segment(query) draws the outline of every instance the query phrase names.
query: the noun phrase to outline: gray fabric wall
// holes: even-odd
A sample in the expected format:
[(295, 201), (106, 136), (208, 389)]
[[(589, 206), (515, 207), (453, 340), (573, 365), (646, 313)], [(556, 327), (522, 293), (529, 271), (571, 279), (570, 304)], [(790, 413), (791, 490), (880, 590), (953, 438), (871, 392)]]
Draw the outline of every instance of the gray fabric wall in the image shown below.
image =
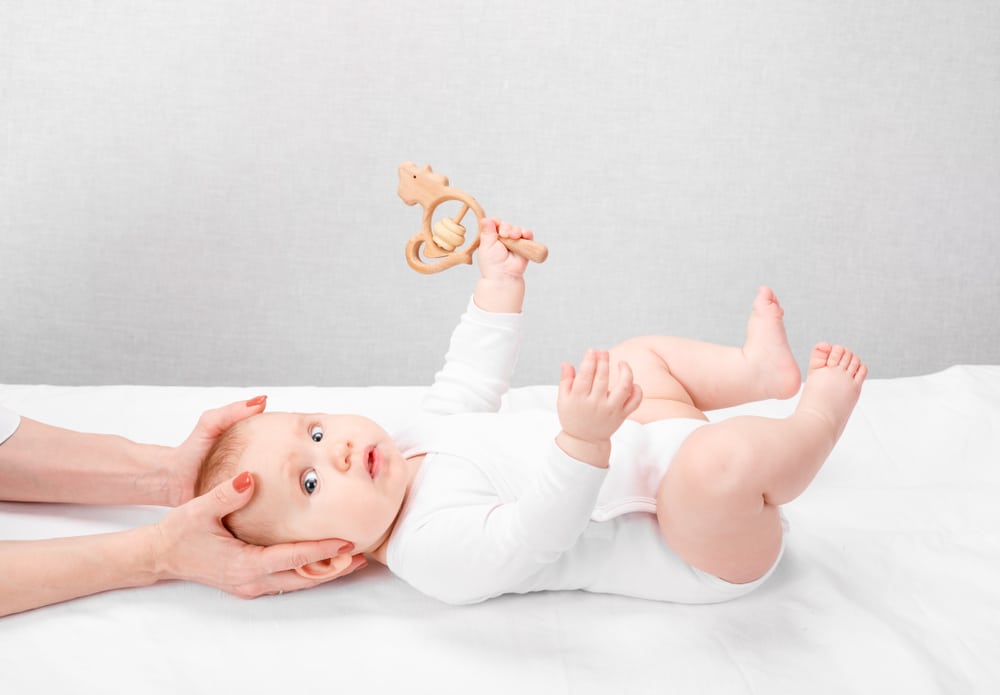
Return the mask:
[(555, 382), (559, 361), (638, 333), (669, 333), (739, 343), (757, 284), (772, 284), (784, 302), (791, 341), (802, 363), (815, 340), (844, 341), (864, 355), (879, 378), (929, 372), (956, 363), (1000, 363), (1000, 3), (986, 1), (571, 2), (36, 2), (0, 2), (0, 383), (296, 385), (424, 384), (431, 378), (478, 274), (466, 265), (429, 278), (409, 270), (402, 253), (421, 216), (396, 198), (396, 167), (402, 160), (430, 163), (494, 213), (531, 227), (550, 248), (550, 261), (529, 270), (526, 333), (517, 384)]

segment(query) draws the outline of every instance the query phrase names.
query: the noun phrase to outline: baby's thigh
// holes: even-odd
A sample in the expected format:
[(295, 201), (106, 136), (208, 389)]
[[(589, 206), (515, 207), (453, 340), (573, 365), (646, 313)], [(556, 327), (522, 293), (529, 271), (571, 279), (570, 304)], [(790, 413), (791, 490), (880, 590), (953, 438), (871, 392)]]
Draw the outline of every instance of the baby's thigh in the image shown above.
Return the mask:
[(736, 426), (738, 418), (706, 425), (691, 433), (678, 449), (660, 483), (656, 498), (656, 505), (660, 528), (669, 545), (690, 564), (708, 573), (736, 583), (744, 583), (756, 580), (772, 568), (781, 551), (783, 534), (779, 508), (766, 502), (762, 493), (761, 471), (766, 463), (754, 441), (747, 440)]
[(674, 376), (663, 358), (660, 343), (663, 339), (653, 336), (631, 338), (609, 349), (610, 363), (610, 388), (614, 389), (620, 380), (619, 363), (626, 362), (632, 370), (634, 382), (643, 389), (643, 401), (638, 410), (631, 415), (630, 419), (642, 423), (677, 417), (705, 419), (703, 413), (696, 408), (688, 391)]

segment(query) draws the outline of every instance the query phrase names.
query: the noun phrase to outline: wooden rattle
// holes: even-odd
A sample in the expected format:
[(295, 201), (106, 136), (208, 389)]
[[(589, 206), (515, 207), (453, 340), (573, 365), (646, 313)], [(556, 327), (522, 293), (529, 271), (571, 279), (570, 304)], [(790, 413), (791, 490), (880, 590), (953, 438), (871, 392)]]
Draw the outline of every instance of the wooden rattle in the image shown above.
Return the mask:
[[(449, 186), (449, 182), (446, 176), (434, 173), (429, 165), (422, 168), (411, 162), (405, 162), (398, 167), (399, 183), (398, 194), (406, 205), (422, 205), (424, 211), (421, 230), (408, 241), (406, 248), (406, 258), (410, 266), (416, 271), (427, 274), (436, 273), (461, 263), (471, 264), (473, 252), (479, 247), (478, 220), (486, 216), (483, 209), (475, 199), (463, 191)], [(500, 241), (512, 252), (538, 263), (545, 262), (548, 252), (544, 245), (529, 239), (512, 239), (500, 237)], [(433, 222), (434, 211), (441, 204), (448, 201), (457, 201), (461, 203), (461, 209), (455, 217)], [(475, 238), (464, 248), (466, 228), (460, 223), (470, 209), (475, 213), (477, 222)], [(421, 248), (426, 259), (441, 259), (429, 264), (421, 257)]]

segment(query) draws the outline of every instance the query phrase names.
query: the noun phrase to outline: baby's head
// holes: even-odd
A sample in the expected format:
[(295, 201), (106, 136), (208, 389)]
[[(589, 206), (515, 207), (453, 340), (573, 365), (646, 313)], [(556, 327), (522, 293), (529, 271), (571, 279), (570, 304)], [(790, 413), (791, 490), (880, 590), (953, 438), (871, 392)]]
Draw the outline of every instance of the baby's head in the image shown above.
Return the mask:
[(407, 465), (390, 435), (373, 421), (358, 415), (279, 413), (255, 415), (234, 425), (219, 438), (203, 463), (194, 492), (199, 495), (240, 472), (249, 471), (255, 479), (255, 495), (247, 506), (225, 517), (225, 524), (236, 537), (259, 546), (286, 542), (335, 538), (352, 542), (357, 553), (373, 551), (384, 542), (401, 507), (409, 481)]

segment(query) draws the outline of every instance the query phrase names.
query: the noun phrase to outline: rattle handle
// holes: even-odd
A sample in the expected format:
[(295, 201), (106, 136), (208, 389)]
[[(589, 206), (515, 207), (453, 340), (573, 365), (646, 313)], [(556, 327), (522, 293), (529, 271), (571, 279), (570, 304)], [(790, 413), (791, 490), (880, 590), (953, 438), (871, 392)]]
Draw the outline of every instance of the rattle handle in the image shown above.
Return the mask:
[(548, 254), (548, 250), (546, 246), (536, 241), (522, 238), (515, 239), (499, 237), (499, 240), (512, 252), (536, 263), (541, 263), (545, 261)]

